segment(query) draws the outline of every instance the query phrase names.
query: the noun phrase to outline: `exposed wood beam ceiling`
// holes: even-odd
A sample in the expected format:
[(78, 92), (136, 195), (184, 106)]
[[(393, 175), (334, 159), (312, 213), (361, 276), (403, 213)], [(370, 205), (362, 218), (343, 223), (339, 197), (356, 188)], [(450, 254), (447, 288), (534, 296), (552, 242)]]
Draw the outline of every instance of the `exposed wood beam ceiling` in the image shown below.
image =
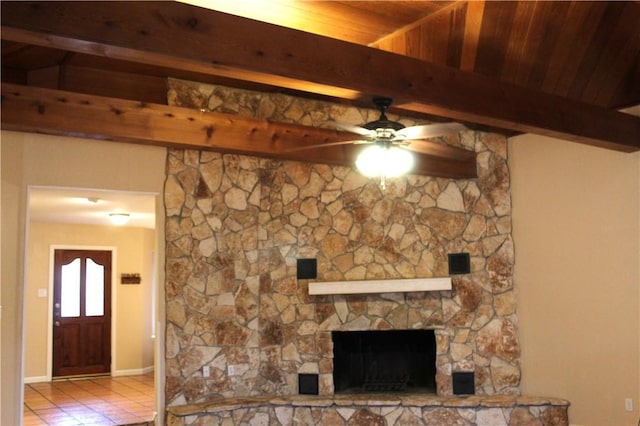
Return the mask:
[[(302, 150), (294, 149), (305, 146), (343, 141), (353, 139), (353, 134), (318, 128), (271, 122), (226, 114), (203, 112), (192, 109), (153, 104), (2, 83), (3, 119), (9, 130), (40, 132), (181, 148), (206, 149), (303, 161), (308, 161), (310, 157), (316, 162), (341, 165), (354, 163), (357, 153), (356, 145), (349, 144)], [(470, 178), (476, 176), (475, 154), (459, 148), (436, 145), (434, 150), (421, 154), (416, 173), (447, 177)]]
[[(2, 29), (3, 82), (63, 90), (55, 96), (71, 99), (76, 92), (98, 96), (91, 101), (106, 103), (99, 96), (106, 96), (126, 107), (133, 99), (154, 105), (139, 112), (152, 115), (165, 101), (165, 78), (173, 77), (324, 98), (363, 106), (376, 94), (394, 98), (396, 112), (443, 121), (461, 121), (473, 128), (535, 133), (627, 152), (640, 150), (640, 119), (614, 110), (626, 103), (640, 103), (638, 75), (640, 39), (634, 23), (640, 21), (640, 5), (636, 2), (593, 2), (601, 5), (582, 5), (589, 2), (412, 2), (270, 1), (276, 13), (279, 7), (297, 10), (302, 19), (288, 28), (174, 2), (119, 2), (117, 8), (108, 2), (2, 2)], [(84, 130), (60, 130), (54, 123), (71, 110), (49, 99), (52, 94), (3, 84), (2, 127), (62, 134), (93, 134)], [(10, 96), (13, 107), (29, 98), (38, 105), (46, 105), (48, 127), (35, 125), (25, 103), (18, 113), (7, 114)], [(421, 173), (438, 175), (444, 167), (465, 171), (469, 166), (447, 155), (420, 159), (430, 166)], [(164, 144), (201, 144), (191, 141), (171, 141), (148, 128), (146, 135), (100, 134), (105, 139), (143, 140)], [(351, 146), (316, 149), (313, 153), (335, 164), (352, 164)], [(336, 139), (336, 132), (316, 128), (297, 144), (312, 144)], [(294, 155), (274, 148), (272, 143), (253, 142), (254, 154), (288, 158)], [(265, 133), (298, 135), (305, 132), (295, 126), (273, 124)], [(208, 125), (225, 129), (224, 117), (210, 116)], [(75, 107), (74, 113), (92, 115), (98, 111)], [(247, 130), (265, 125), (246, 121)], [(104, 121), (114, 121), (103, 108)], [(230, 150), (221, 145), (215, 149)]]

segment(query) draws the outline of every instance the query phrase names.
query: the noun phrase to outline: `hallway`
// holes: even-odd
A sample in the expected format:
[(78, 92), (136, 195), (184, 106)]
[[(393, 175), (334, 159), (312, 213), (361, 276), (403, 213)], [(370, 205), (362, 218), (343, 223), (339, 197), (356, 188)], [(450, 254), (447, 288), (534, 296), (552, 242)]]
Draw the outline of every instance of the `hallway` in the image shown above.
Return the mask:
[(143, 424), (153, 421), (155, 408), (154, 379), (153, 373), (143, 375), (112, 377), (98, 377), (83, 379), (36, 383), (25, 385), (24, 406), (24, 426), (42, 425), (73, 426), (105, 426)]

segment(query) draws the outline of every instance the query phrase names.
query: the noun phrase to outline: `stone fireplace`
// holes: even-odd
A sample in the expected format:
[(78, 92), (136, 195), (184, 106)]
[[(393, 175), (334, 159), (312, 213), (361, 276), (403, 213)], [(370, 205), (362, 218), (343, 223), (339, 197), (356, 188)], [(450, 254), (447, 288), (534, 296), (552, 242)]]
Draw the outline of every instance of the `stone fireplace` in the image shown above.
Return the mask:
[[(456, 180), (411, 175), (388, 182), (385, 189), (349, 168), (189, 150), (169, 150), (164, 198), (166, 213), (166, 400), (169, 425), (220, 424), (331, 425), (410, 424), (470, 424), (487, 425), (528, 424), (567, 424), (567, 400), (520, 396), (520, 355), (512, 271), (514, 261), (506, 138), (502, 136), (468, 131), (440, 142), (475, 150), (478, 155), (478, 179)], [(435, 342), (435, 394), (410, 392), (377, 393), (370, 387), (363, 393), (340, 393), (343, 383), (334, 379), (336, 341), (332, 337), (342, 332), (388, 332), (393, 330), (432, 331)], [(175, 105), (315, 126), (328, 120), (361, 123), (377, 118), (377, 112), (271, 94), (265, 94), (171, 80), (168, 100)], [(469, 253), (470, 273), (451, 276), (452, 290), (310, 295), (308, 279), (296, 279), (297, 259), (317, 259), (317, 282), (344, 282), (348, 287), (362, 280), (380, 280), (448, 277), (448, 254)], [(475, 396), (452, 398), (452, 374), (474, 373)], [(318, 395), (298, 395), (299, 375), (318, 375)], [(422, 124), (414, 120), (393, 117), (409, 125)], [(433, 349), (414, 348), (416, 352), (429, 352)], [(202, 375), (204, 365), (211, 374)]]
[(433, 330), (390, 330), (384, 331), (370, 330), (372, 331), (332, 332), (333, 354), (333, 373), (334, 393), (406, 392), (436, 394), (436, 344)]
[[(266, 395), (297, 395), (298, 374), (318, 374), (320, 395), (334, 395), (334, 331), (433, 330), (436, 343), (435, 368), (436, 394), (452, 395), (452, 372), (474, 372), (477, 395), (519, 395), (520, 365), (512, 271), (513, 259), (506, 140), (502, 136), (469, 131), (441, 142), (477, 151), (479, 179), (457, 180), (410, 175), (387, 182), (386, 190), (349, 167), (275, 160), (192, 150), (169, 150), (165, 191), (167, 258), (166, 397), (168, 406), (194, 403), (219, 398)], [(328, 120), (366, 122), (378, 113), (275, 94), (268, 95), (172, 80), (169, 95), (171, 104), (306, 124)], [(317, 281), (448, 277), (447, 255), (453, 253), (470, 253), (471, 273), (452, 277), (453, 290), (378, 293), (359, 295), (309, 295), (309, 280), (296, 278), (296, 259), (317, 258)], [(210, 376), (203, 376), (203, 366), (209, 366)], [(407, 125), (421, 123), (403, 118)]]

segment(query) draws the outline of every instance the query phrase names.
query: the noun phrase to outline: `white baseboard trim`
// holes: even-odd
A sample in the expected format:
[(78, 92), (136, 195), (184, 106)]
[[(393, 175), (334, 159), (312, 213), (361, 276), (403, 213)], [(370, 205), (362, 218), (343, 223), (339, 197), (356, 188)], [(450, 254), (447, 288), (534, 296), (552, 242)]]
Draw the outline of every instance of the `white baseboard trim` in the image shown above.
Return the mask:
[[(111, 372), (111, 376), (115, 377), (120, 376), (141, 375), (150, 373), (154, 371), (154, 366), (150, 366), (139, 369), (119, 370)], [(47, 376), (33, 376), (29, 377), (24, 377), (24, 384), (28, 384), (46, 382), (51, 382), (51, 378)]]
[(31, 377), (25, 377), (24, 380), (24, 384), (38, 383), (43, 382), (49, 382), (50, 378), (46, 376), (33, 376)]
[(149, 366), (139, 369), (117, 370), (114, 371), (110, 374), (114, 377), (125, 376), (136, 375), (140, 375), (150, 373), (154, 371), (154, 366)]

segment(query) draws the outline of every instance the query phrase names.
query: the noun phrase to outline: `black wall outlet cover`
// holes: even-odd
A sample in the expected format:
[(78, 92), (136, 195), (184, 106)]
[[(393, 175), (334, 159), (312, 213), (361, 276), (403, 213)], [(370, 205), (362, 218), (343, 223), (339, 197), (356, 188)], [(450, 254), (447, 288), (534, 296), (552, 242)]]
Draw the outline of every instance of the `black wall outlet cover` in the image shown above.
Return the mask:
[(317, 278), (317, 259), (313, 258), (308, 259), (297, 259), (297, 279), (313, 279)]
[(464, 274), (470, 273), (470, 258), (469, 253), (452, 253), (448, 255), (449, 275)]
[(474, 372), (452, 372), (452, 379), (453, 391), (454, 395), (471, 395), (475, 394), (475, 385)]
[(299, 394), (314, 395), (319, 395), (319, 378), (318, 374), (302, 374), (298, 374), (298, 385)]

